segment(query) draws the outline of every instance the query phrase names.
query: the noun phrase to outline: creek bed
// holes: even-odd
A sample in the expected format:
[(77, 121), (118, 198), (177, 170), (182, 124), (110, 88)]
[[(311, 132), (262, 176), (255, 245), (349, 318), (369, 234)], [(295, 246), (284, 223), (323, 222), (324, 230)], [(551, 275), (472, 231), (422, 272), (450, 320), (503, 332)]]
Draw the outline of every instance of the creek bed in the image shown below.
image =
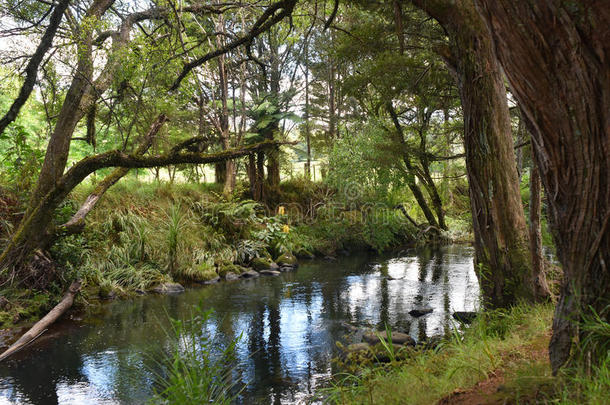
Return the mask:
[[(151, 295), (112, 302), (104, 306), (102, 314), (95, 318), (77, 322), (66, 320), (56, 325), (41, 339), (0, 365), (0, 404), (141, 404), (152, 396), (156, 361), (149, 356), (158, 348), (169, 346), (165, 330), (169, 327), (167, 316), (184, 319), (191, 313), (193, 306), (202, 302), (205, 308), (214, 308), (214, 313), (205, 327), (228, 341), (241, 334), (242, 338), (237, 347), (238, 365), (235, 372), (237, 380), (247, 384), (239, 402), (269, 404), (302, 403), (326, 383), (335, 370), (330, 360), (339, 353), (335, 342), (344, 340), (355, 327), (384, 329), (386, 322), (395, 330), (407, 332), (416, 340), (443, 333), (452, 323), (451, 314), (456, 311), (472, 311), (478, 307), (479, 288), (473, 265), (473, 249), (463, 244), (404, 251), (398, 254), (381, 256), (357, 254), (331, 261), (303, 261), (298, 270), (278, 276), (228, 282), (187, 290), (184, 294), (168, 296)], [(420, 306), (431, 306), (434, 312), (418, 318), (411, 317), (408, 312)]]

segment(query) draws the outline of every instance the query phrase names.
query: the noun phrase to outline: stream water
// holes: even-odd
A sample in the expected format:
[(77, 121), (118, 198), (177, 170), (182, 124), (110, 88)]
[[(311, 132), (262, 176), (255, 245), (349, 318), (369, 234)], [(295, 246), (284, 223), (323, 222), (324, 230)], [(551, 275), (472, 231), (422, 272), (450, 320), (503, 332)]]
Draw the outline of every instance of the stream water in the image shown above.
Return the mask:
[[(242, 334), (237, 350), (239, 378), (247, 385), (242, 396), (242, 403), (280, 404), (303, 403), (325, 383), (335, 371), (330, 359), (338, 354), (335, 342), (344, 340), (351, 326), (383, 328), (387, 322), (394, 330), (407, 331), (417, 340), (443, 332), (451, 323), (451, 312), (475, 310), (478, 305), (479, 288), (473, 266), (473, 249), (467, 246), (453, 245), (432, 249), (407, 250), (393, 256), (353, 255), (333, 262), (321, 261), (303, 262), (297, 271), (279, 276), (237, 281), (190, 289), (186, 293), (172, 296), (148, 296), (112, 302), (104, 306), (101, 316), (82, 321), (63, 321), (30, 346), (0, 365), (0, 404), (138, 404), (146, 402), (153, 392), (155, 367), (150, 356), (154, 349), (167, 345), (168, 316), (185, 319), (191, 312), (193, 305), (203, 302), (204, 307), (215, 309), (206, 327), (229, 340)], [(416, 320), (407, 313), (419, 305), (430, 305), (435, 311)]]

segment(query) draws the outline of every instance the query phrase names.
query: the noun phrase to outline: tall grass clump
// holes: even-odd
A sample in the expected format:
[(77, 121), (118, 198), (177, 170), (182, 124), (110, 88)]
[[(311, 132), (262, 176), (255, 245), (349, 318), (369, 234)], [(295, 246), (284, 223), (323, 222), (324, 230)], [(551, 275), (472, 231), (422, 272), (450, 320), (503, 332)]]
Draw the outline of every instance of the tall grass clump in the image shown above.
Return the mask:
[(172, 343), (169, 356), (165, 361), (161, 362), (162, 373), (156, 373), (156, 391), (152, 403), (165, 404), (206, 404), (210, 403), (224, 405), (235, 401), (243, 388), (240, 382), (233, 379), (234, 371), (236, 346), (240, 338), (236, 338), (223, 347), (217, 344), (217, 336), (209, 334), (206, 326), (212, 314), (212, 310), (205, 311), (199, 306), (195, 306), (191, 315), (187, 320), (171, 319), (171, 329), (167, 332)]

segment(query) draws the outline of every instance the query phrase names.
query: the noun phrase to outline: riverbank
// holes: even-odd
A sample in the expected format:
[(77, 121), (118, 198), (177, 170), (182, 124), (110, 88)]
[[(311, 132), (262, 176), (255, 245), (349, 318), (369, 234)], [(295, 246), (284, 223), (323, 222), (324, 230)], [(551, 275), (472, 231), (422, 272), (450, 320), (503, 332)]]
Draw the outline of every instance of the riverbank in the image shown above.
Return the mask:
[[(275, 204), (266, 206), (241, 198), (239, 189), (231, 199), (222, 198), (215, 185), (195, 184), (142, 183), (134, 179), (126, 179), (110, 190), (87, 219), (87, 226), (83, 233), (63, 238), (52, 248), (51, 254), (57, 265), (58, 276), (43, 288), (24, 290), (4, 289), (0, 306), (0, 329), (35, 321), (53, 306), (63, 294), (63, 287), (78, 278), (83, 280), (83, 288), (74, 306), (81, 310), (95, 305), (99, 299), (111, 299), (170, 289), (180, 289), (176, 284), (187, 285), (217, 282), (229, 278), (256, 276), (251, 270), (288, 270), (298, 260), (317, 257), (333, 260), (338, 256), (361, 250), (382, 251), (418, 243), (419, 231), (408, 222), (400, 211), (385, 204), (372, 204), (359, 200), (341, 201), (323, 184), (304, 182), (288, 182), (283, 184)], [(61, 224), (68, 220), (93, 187), (84, 184), (72, 194), (70, 200), (57, 211), (55, 222)], [(18, 219), (19, 204), (17, 198), (4, 198), (14, 204), (7, 207), (6, 218)]]
[[(381, 329), (387, 323), (393, 330), (407, 332), (418, 341), (443, 332), (454, 311), (471, 311), (477, 308), (478, 286), (472, 263), (473, 248), (463, 245), (445, 245), (434, 248), (417, 248), (391, 253), (358, 252), (333, 261), (321, 259), (302, 260), (297, 271), (285, 272), (276, 277), (261, 277), (186, 289), (184, 293), (176, 295), (149, 294), (128, 299), (105, 300), (98, 314), (73, 321), (68, 315), (31, 345), (0, 364), (0, 395), (16, 403), (50, 403), (55, 397), (59, 403), (96, 403), (147, 403), (158, 387), (152, 377), (173, 366), (173, 349), (177, 342), (180, 358), (185, 360), (183, 342), (198, 342), (197, 351), (211, 346), (217, 355), (237, 339), (231, 384), (235, 384), (237, 392), (244, 386), (242, 403), (300, 403), (314, 395), (317, 389), (327, 384), (333, 373), (341, 371), (331, 360), (341, 352), (335, 342), (351, 343), (353, 330)], [(200, 380), (189, 380), (195, 375), (204, 375), (208, 369), (196, 370), (189, 364), (190, 373), (183, 375), (194, 391), (180, 390), (183, 395), (197, 394)], [(416, 319), (408, 313), (423, 301), (435, 308), (432, 313)], [(192, 325), (202, 335), (194, 339), (174, 332), (175, 328)], [(198, 315), (213, 309), (208, 320)], [(202, 403), (193, 395), (190, 403)]]
[[(585, 375), (582, 370), (566, 368), (557, 376), (552, 376), (548, 356), (548, 345), (551, 333), (553, 306), (549, 304), (536, 306), (520, 305), (508, 311), (492, 311), (481, 313), (471, 326), (439, 343), (436, 349), (415, 351), (399, 360), (382, 365), (361, 367), (356, 374), (337, 374), (332, 388), (321, 392), (327, 402), (340, 404), (496, 404), (519, 403), (605, 404), (610, 386), (610, 362), (602, 362), (602, 368)], [(608, 331), (608, 323), (598, 325)]]

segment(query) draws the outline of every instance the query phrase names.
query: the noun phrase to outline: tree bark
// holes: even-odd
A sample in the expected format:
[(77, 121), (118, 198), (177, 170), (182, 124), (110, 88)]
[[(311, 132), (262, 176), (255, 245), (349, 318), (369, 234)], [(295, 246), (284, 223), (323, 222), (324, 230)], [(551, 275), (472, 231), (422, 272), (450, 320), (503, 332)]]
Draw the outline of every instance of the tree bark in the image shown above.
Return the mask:
[(535, 301), (535, 292), (531, 282), (531, 260), (526, 222), (521, 200), (512, 141), (509, 112), (503, 78), (493, 50), (491, 37), (472, 0), (412, 0), (415, 4), (432, 16), (442, 25), (449, 35), (450, 47), (443, 56), (456, 76), (464, 114), (465, 133), (464, 137), (471, 208), (475, 238), (475, 261), (485, 303), (492, 307), (509, 307), (520, 299)]
[[(27, 212), (31, 212), (51, 189), (55, 183), (63, 174), (67, 162), (71, 138), (78, 122), (83, 116), (79, 113), (83, 97), (91, 85), (91, 77), (93, 70), (93, 64), (91, 59), (92, 51), (92, 28), (80, 29), (78, 45), (78, 63), (69, 88), (67, 92), (54, 129), (49, 140), (45, 156), (36, 187), (30, 199)], [(114, 0), (94, 0), (86, 13), (86, 17), (92, 20), (99, 19), (112, 4)]]
[[(581, 328), (582, 320), (595, 313), (607, 322), (610, 298), (610, 234), (608, 227), (610, 216), (610, 185), (609, 179), (610, 133), (610, 11), (605, 1), (564, 2), (545, 0), (534, 2), (517, 2), (509, 0), (477, 0), (480, 12), (492, 34), (497, 55), (504, 69), (514, 95), (533, 126), (532, 137), (536, 164), (540, 171), (547, 198), (559, 261), (563, 266), (564, 280), (553, 324), (553, 335), (549, 346), (552, 369), (555, 373), (569, 359), (574, 336), (584, 340), (593, 332)], [(585, 348), (594, 361), (605, 361), (605, 348), (592, 345)]]

